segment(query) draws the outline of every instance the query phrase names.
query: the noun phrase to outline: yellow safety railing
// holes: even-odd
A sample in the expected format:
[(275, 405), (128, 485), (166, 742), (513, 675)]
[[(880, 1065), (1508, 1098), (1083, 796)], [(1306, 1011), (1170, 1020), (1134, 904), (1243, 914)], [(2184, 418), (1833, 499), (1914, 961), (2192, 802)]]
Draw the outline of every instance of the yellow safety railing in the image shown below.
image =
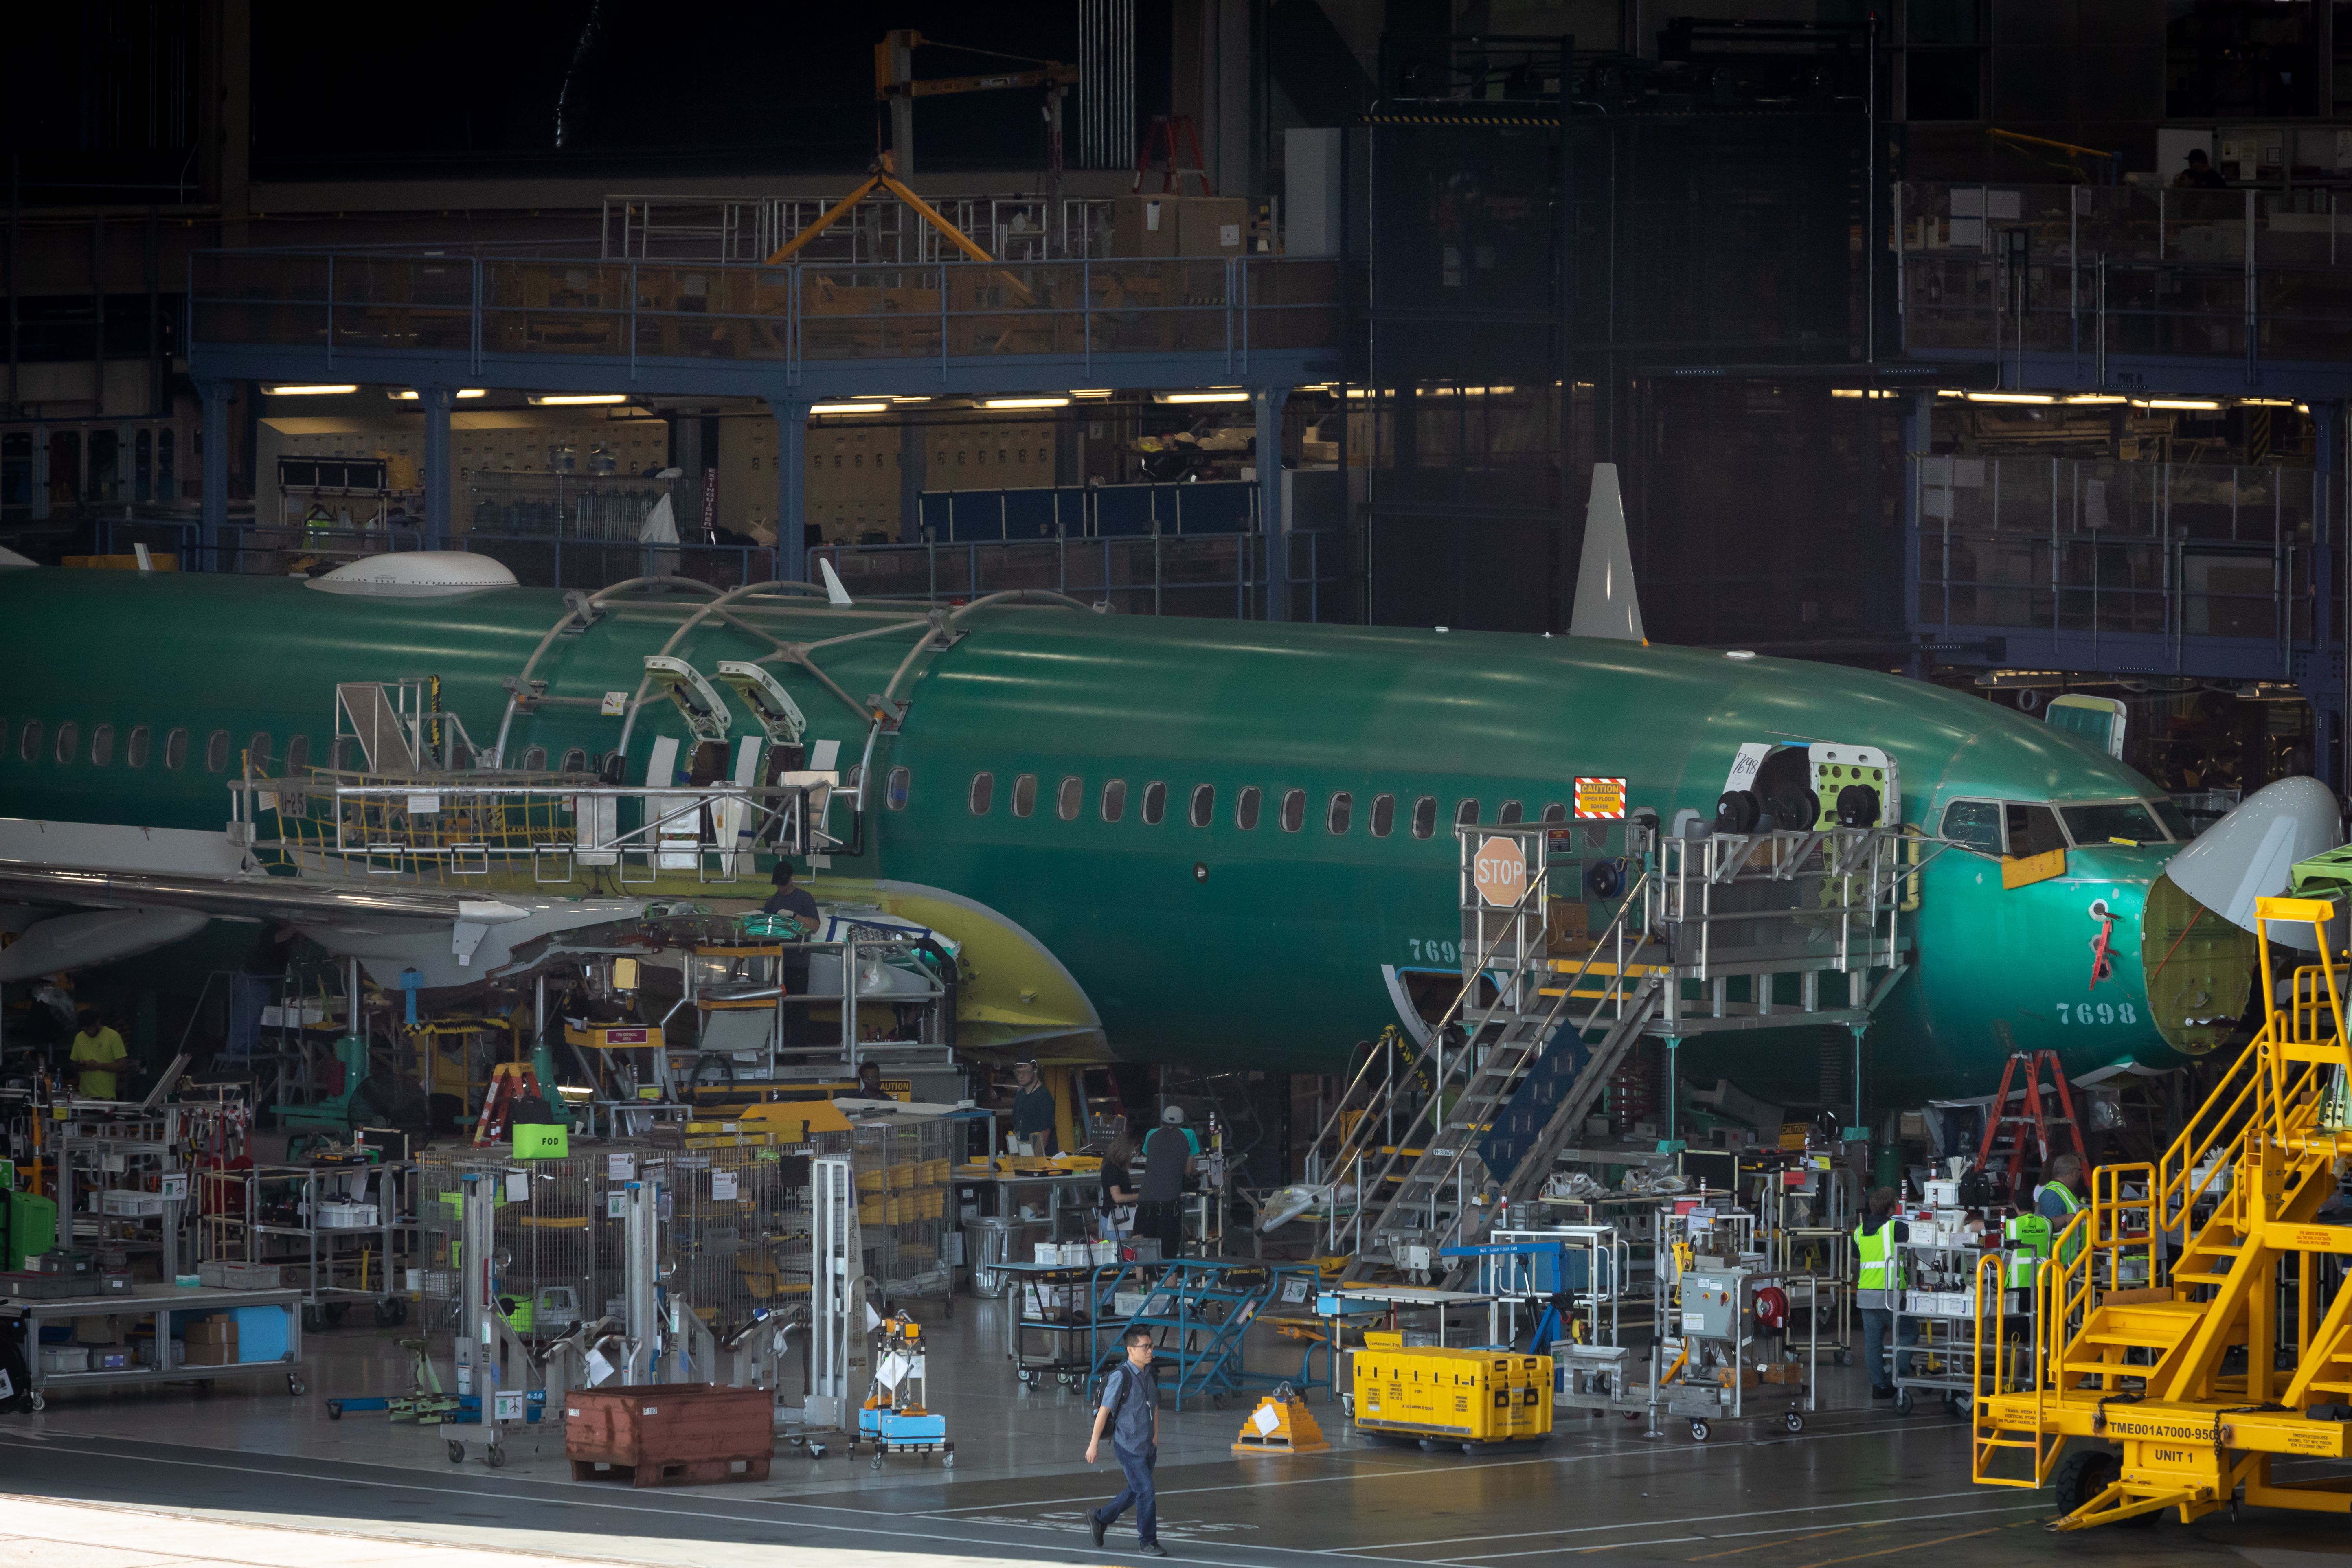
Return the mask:
[[(1972, 1477), (1978, 1483), (2032, 1488), (2043, 1483), (2061, 1447), (2061, 1438), (2044, 1432), (2038, 1418), (2031, 1431), (2021, 1436), (2005, 1436), (1993, 1409), (1994, 1397), (2022, 1389), (2036, 1349), (2036, 1340), (2031, 1330), (2022, 1341), (2012, 1340), (2007, 1330), (2007, 1262), (1998, 1251), (1986, 1253), (1978, 1259), (1974, 1279), (1972, 1381)], [(2001, 1450), (2021, 1450), (2032, 1454), (2030, 1475), (1993, 1475), (1991, 1466)], [(2035, 1384), (2038, 1416), (2039, 1379)], [(2005, 1430), (2025, 1431), (2021, 1426)]]

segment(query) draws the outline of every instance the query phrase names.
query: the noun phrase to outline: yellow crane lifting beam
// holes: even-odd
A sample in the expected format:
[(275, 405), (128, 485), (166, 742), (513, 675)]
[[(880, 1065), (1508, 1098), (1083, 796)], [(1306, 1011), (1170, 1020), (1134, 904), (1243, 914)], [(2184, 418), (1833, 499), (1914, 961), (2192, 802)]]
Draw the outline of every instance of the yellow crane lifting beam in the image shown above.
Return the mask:
[(806, 228), (765, 258), (768, 266), (785, 262), (878, 188), (889, 192), (973, 260), (991, 262), (996, 259), (895, 176), (893, 154), (886, 151), (878, 155), (867, 179)]

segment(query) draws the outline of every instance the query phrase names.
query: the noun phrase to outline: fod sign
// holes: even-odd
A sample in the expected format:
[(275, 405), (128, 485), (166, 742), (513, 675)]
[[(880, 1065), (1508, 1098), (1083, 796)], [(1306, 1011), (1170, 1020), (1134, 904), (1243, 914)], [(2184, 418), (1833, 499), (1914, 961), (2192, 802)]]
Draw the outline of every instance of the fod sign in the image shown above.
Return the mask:
[(1474, 864), (1474, 879), (1478, 891), (1485, 903), (1508, 908), (1517, 904), (1526, 892), (1527, 874), (1525, 851), (1517, 840), (1498, 836), (1485, 840), (1477, 849)]

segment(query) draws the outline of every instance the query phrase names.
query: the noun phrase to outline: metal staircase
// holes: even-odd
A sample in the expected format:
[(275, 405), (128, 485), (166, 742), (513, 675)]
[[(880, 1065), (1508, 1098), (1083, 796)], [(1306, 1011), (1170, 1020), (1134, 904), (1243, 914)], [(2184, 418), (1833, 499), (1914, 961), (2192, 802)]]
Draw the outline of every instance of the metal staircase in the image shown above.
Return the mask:
[[(1541, 824), (1462, 829), (1465, 982), (1422, 1053), (1402, 1071), (1378, 1056), (1365, 1063), (1318, 1138), (1312, 1171), (1353, 1194), (1353, 1215), (1331, 1221), (1334, 1248), (1353, 1253), (1343, 1278), (1356, 1280), (1383, 1264), (1424, 1275), (1443, 1247), (1475, 1240), (1495, 1211), (1495, 1197), (1524, 1196), (1540, 1184), (1568, 1130), (1580, 1124), (1656, 1008), (1662, 980), (1638, 961), (1650, 942), (1642, 917), (1649, 879), (1638, 878), (1580, 963), (1551, 957), (1546, 930), (1546, 827)], [(1585, 1049), (1587, 1034), (1605, 1030), (1566, 1091), (1555, 1097), (1535, 1146), (1511, 1171), (1489, 1171), (1478, 1150), (1549, 1050)], [(1549, 984), (1562, 967), (1573, 967), (1567, 984)], [(1401, 1100), (1418, 1101), (1405, 1117)]]
[[(2037, 1272), (2033, 1339), (2021, 1345), (2003, 1333), (1995, 1292), (1979, 1290), (1973, 1477), (1985, 1484), (2054, 1487), (2066, 1513), (2055, 1528), (2071, 1530), (2177, 1510), (2185, 1523), (2237, 1501), (2343, 1515), (2352, 1509), (2352, 1472), (2273, 1479), (2273, 1457), (2346, 1459), (2352, 1447), (2352, 1291), (2328, 1259), (2352, 1254), (2352, 1227), (2316, 1220), (2336, 1188), (2335, 1162), (2352, 1152), (2344, 1110), (2352, 1056), (2343, 1020), (2342, 969), (2324, 963), (2297, 969), (2266, 1024), (2158, 1163), (2098, 1169), (2091, 1204), (2067, 1226)], [(2315, 925), (2324, 954), (2333, 904), (2316, 900), (2265, 899), (2257, 905), (2264, 975), (2272, 922)], [(2120, 1452), (2076, 1447), (2075, 1439), (2115, 1444)], [(2168, 1270), (2162, 1242), (2183, 1238)]]

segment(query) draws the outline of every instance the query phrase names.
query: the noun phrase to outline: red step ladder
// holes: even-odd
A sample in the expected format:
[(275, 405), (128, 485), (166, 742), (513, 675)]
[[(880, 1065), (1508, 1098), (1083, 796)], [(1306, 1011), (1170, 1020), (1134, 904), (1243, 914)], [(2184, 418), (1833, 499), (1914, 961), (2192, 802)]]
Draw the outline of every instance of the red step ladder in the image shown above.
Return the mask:
[[(1164, 155), (1162, 194), (1181, 194), (1181, 177), (1188, 173), (1200, 180), (1202, 195), (1215, 195), (1206, 173), (1193, 119), (1190, 115), (1154, 115), (1139, 150), (1134, 190), (1139, 193), (1156, 151)], [(1180, 148), (1190, 152), (1190, 168), (1180, 164)]]
[[(2006, 1153), (2005, 1184), (2011, 1202), (2022, 1203), (2018, 1184), (2030, 1136), (2038, 1152), (2037, 1169), (2046, 1169), (2053, 1153), (2053, 1128), (2062, 1128), (2087, 1172), (2089, 1163), (2064, 1071), (2054, 1050), (2014, 1051), (2006, 1061), (1999, 1089), (1989, 1108), (1984, 1132), (1973, 1169), (1990, 1173), (1997, 1156)], [(2045, 1069), (2052, 1084), (2046, 1097), (2042, 1081)], [(2012, 1111), (2011, 1100), (2021, 1097), (2021, 1103)]]
[(493, 1142), (505, 1136), (515, 1102), (526, 1095), (540, 1097), (541, 1092), (533, 1068), (526, 1062), (496, 1063), (472, 1140), (477, 1146)]

